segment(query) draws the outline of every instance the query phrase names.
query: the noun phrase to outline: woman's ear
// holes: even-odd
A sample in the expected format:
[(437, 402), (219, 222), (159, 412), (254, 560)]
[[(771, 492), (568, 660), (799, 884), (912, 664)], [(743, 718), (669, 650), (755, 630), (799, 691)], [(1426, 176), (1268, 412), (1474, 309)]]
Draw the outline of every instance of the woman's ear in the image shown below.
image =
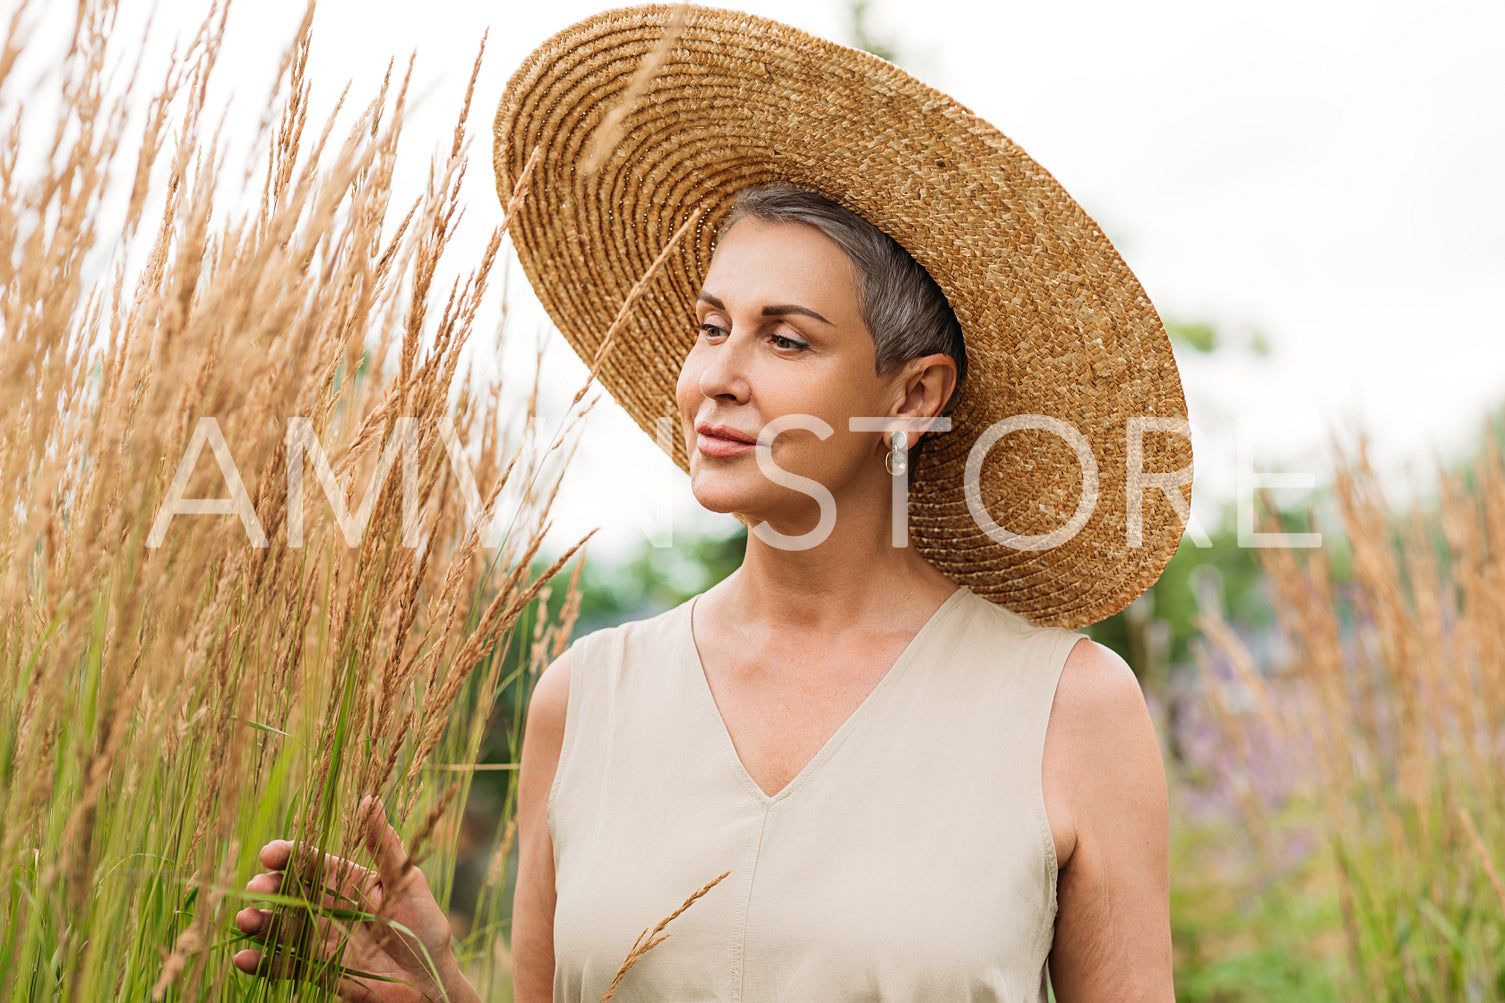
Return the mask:
[(949, 400), (957, 382), (957, 368), (954, 358), (944, 353), (938, 353), (909, 360), (900, 370), (899, 399), (893, 413), (895, 417), (923, 418), (939, 416)]

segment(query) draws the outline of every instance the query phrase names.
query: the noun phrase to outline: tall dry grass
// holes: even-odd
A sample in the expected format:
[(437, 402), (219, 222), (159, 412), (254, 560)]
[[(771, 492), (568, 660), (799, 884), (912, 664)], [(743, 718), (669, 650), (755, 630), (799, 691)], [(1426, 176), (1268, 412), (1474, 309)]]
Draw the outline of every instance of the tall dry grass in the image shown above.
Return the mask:
[(1292, 819), (1321, 835), (1322, 865), (1342, 907), (1341, 951), (1348, 975), (1340, 996), (1357, 1001), (1505, 1000), (1505, 715), (1505, 473), (1498, 444), (1491, 437), (1471, 470), (1439, 474), (1437, 510), (1392, 508), (1362, 450), (1341, 467), (1332, 496), (1344, 543), (1311, 550), (1265, 549), (1257, 554), (1272, 587), (1286, 655), (1273, 673), (1257, 669), (1247, 644), (1214, 615), (1203, 619), (1216, 684), (1210, 689), (1225, 738), (1245, 771), (1268, 766), (1268, 749), (1279, 749), (1297, 779), (1288, 804), (1281, 806), (1255, 794), (1256, 784), (1238, 784), (1245, 823), (1272, 872)]
[[(524, 628), (556, 654), (569, 635), (570, 602), (561, 621), (527, 623), (545, 579), (533, 573), (557, 476), (536, 459), (551, 445), (504, 433), (504, 388), (471, 384), (461, 364), (490, 291), (503, 230), (452, 285), (438, 279), (460, 210), (470, 96), (458, 116), (453, 147), (433, 164), (428, 190), (399, 202), (392, 181), (409, 80), (393, 73), (368, 103), (322, 124), (309, 120), (312, 9), (281, 63), (252, 174), (225, 169), (224, 144), (206, 110), (207, 87), (225, 33), (225, 9), (217, 5), (153, 90), (129, 72), (137, 55), (118, 34), (112, 0), (84, 0), (79, 5), (22, 6), (9, 22), (0, 61), (0, 478), (6, 500), (0, 525), (0, 1000), (305, 999), (309, 990), (250, 981), (232, 970), (233, 922), (260, 844), (287, 835), (359, 856), (350, 834), (361, 795), (382, 793), (399, 828), (435, 850), (428, 869), (443, 900), (470, 773), (432, 766), (472, 763), (495, 698), (511, 685), (522, 698), (530, 669), (508, 669), (502, 650)], [(149, 539), (188, 443), (213, 418), (253, 505), (234, 514), (175, 516), (155, 548)], [(307, 417), (351, 511), (367, 499), (370, 523), (347, 540), (307, 456), (305, 497), (289, 496), (289, 418)], [(483, 984), (507, 966), (499, 932), (506, 867), (496, 865), (463, 956)], [(442, 430), (452, 422), (485, 506), (516, 511), (497, 550), (481, 546)], [(67, 47), (39, 79), (23, 78), (29, 22), (77, 15)], [(205, 448), (186, 485), (185, 498), (225, 498), (230, 479)], [(410, 460), (419, 545), (404, 546), (403, 464)], [(287, 532), (296, 512), (307, 514), (302, 547)], [(390, 454), (410, 417), (415, 438)], [(536, 401), (531, 373), (514, 389)]]

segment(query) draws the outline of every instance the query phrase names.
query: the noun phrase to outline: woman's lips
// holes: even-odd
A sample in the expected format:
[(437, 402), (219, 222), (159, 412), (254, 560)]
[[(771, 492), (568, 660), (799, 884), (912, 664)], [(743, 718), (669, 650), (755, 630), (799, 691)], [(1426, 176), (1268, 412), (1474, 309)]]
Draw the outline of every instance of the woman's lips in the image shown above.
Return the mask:
[(696, 427), (697, 437), (697, 450), (706, 455), (717, 457), (728, 457), (742, 454), (753, 449), (755, 445), (755, 439), (739, 431), (721, 426), (701, 425)]
[(738, 455), (753, 449), (756, 444), (722, 438), (703, 434), (698, 434), (697, 439), (697, 447), (700, 452), (707, 455), (717, 457), (728, 457)]

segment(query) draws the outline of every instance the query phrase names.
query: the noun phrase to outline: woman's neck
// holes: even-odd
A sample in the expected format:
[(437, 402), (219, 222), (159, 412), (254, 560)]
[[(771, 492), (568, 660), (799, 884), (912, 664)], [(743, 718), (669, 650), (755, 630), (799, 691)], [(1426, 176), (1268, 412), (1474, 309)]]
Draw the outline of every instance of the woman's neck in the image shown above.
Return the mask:
[(776, 621), (786, 629), (832, 630), (877, 618), (892, 627), (910, 619), (921, 623), (957, 588), (911, 547), (893, 547), (891, 526), (886, 517), (876, 520), (870, 508), (867, 513), (852, 510), (844, 520), (839, 512), (831, 532), (818, 544), (802, 550), (764, 540), (754, 520), (741, 567), (716, 590), (740, 619)]

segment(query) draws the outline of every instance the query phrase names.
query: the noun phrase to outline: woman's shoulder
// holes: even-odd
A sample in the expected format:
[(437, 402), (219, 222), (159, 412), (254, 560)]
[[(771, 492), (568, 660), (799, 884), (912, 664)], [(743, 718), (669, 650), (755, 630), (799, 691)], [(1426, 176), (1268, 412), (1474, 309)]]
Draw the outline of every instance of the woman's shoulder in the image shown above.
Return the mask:
[(696, 595), (671, 608), (658, 613), (639, 617), (614, 624), (597, 627), (578, 636), (571, 645), (571, 650), (641, 643), (672, 636), (678, 631), (688, 629), (688, 616)]
[(1088, 731), (1111, 721), (1124, 721), (1126, 715), (1142, 719), (1142, 723), (1149, 724), (1146, 702), (1138, 679), (1126, 661), (1113, 650), (1078, 634), (1078, 640), (1067, 655), (1058, 687), (1056, 701), (1064, 716), (1081, 720)]
[(1152, 720), (1137, 676), (1121, 656), (1078, 630), (1041, 625), (975, 594), (958, 596), (957, 640), (978, 655), (990, 671), (1009, 666), (1024, 670), (1011, 675), (1017, 684), (1030, 686), (1041, 702), (1047, 754), (1068, 765), (1066, 772), (1074, 775), (1083, 769), (1102, 773), (1104, 745), (1134, 749), (1141, 761), (1134, 766), (1158, 765), (1158, 754)]
[(1073, 761), (1092, 762), (1100, 756), (1103, 744), (1122, 740), (1142, 751), (1154, 744), (1154, 733), (1145, 698), (1136, 675), (1120, 655), (1077, 630), (1036, 624), (1024, 616), (975, 594), (957, 596), (964, 611), (963, 629), (980, 646), (995, 645), (995, 651), (1011, 650), (1034, 665), (1040, 660), (1049, 662), (1060, 671), (1042, 677), (1051, 690), (1048, 744)]
[(1064, 628), (1037, 624), (1020, 614), (962, 587), (958, 592), (958, 606), (964, 618), (962, 622), (970, 632), (993, 642), (1026, 643), (1057, 648), (1063, 653), (1076, 641), (1084, 639), (1086, 635)]
[(1117, 841), (1130, 838), (1143, 825), (1152, 828), (1164, 821), (1166, 781), (1156, 731), (1139, 681), (1125, 660), (1106, 646), (1082, 637), (1068, 652), (1053, 699), (1044, 748), (1044, 771), (1047, 785), (1070, 778), (1068, 800), (1061, 805), (1070, 824), (1072, 848), (1085, 832), (1099, 840)]
[(1089, 638), (1084, 632), (1040, 627), (1031, 624), (1028, 628), (1038, 636), (1054, 636), (1064, 648), (1059, 677), (1056, 684), (1049, 722), (1051, 740), (1063, 742), (1089, 759), (1098, 753), (1105, 736), (1110, 735), (1126, 738), (1125, 729), (1135, 732), (1135, 739), (1142, 740), (1147, 730), (1153, 739), (1153, 729), (1145, 698), (1137, 676), (1125, 660), (1114, 650)]
[(541, 719), (556, 724), (561, 734), (569, 701), (571, 675), (578, 675), (582, 669), (612, 661), (620, 662), (627, 650), (651, 650), (679, 629), (682, 617), (687, 617), (693, 598), (671, 609), (652, 615), (597, 628), (581, 634), (541, 672), (530, 699)]

